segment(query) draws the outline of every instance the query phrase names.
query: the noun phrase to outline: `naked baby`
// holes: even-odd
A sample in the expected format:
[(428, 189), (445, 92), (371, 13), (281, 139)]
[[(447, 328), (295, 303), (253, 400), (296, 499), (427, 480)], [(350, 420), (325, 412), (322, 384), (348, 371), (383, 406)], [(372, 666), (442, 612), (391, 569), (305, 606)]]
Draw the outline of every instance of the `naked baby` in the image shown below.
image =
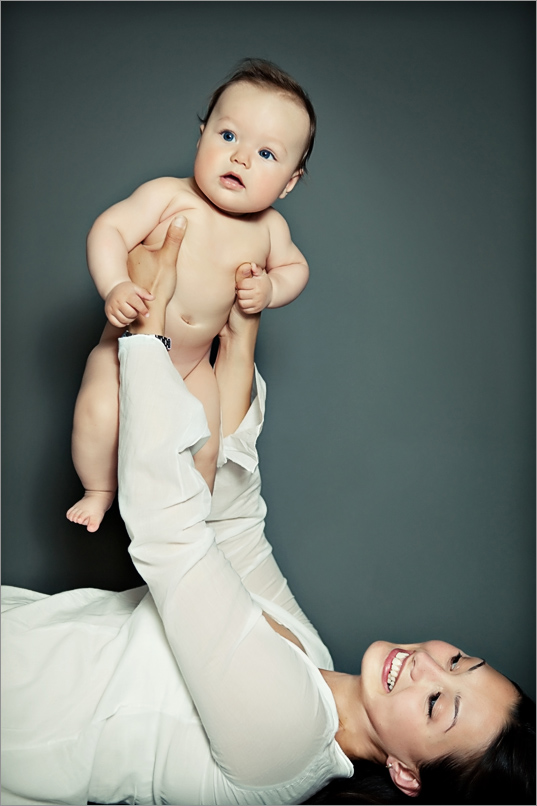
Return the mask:
[(244, 313), (255, 314), (267, 307), (286, 306), (300, 294), (309, 279), (306, 260), (292, 241), (286, 221), (271, 206), (278, 198), (283, 199), (298, 183), (311, 152), (315, 131), (315, 114), (309, 98), (299, 85), (273, 64), (260, 60), (247, 60), (211, 97), (206, 115), (201, 124), (193, 178), (158, 178), (139, 187), (134, 193), (99, 216), (88, 235), (87, 249), (89, 270), (104, 301), (108, 321), (98, 346), (90, 353), (75, 408), (72, 447), (74, 465), (85, 490), (84, 497), (67, 511), (67, 518), (96, 532), (115, 495), (118, 427), (118, 374), (117, 339), (138, 316), (151, 316), (152, 294), (128, 279), (127, 254), (139, 244), (154, 250), (161, 247), (170, 222), (183, 215), (187, 228), (177, 263), (177, 288), (168, 309), (167, 337), (171, 338), (170, 357), (191, 391), (203, 403), (212, 435), (195, 457), (196, 466), (212, 491), (220, 442), (220, 409), (217, 383), (209, 358), (212, 341), (225, 324), (236, 297)]

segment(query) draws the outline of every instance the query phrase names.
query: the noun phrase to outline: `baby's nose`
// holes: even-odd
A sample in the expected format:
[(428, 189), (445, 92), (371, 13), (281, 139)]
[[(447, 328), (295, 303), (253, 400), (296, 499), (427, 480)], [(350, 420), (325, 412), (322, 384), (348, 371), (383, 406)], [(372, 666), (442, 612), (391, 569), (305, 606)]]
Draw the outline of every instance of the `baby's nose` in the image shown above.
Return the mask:
[(249, 166), (250, 160), (247, 150), (243, 148), (238, 148), (235, 152), (233, 156), (233, 160), (237, 163), (247, 167)]

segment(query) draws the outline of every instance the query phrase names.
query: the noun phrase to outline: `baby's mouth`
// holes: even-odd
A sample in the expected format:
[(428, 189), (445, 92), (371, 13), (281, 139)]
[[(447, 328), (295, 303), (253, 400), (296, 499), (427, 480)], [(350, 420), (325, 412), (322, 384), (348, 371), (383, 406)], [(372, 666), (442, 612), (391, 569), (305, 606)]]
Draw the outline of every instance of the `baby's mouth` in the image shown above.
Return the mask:
[(239, 176), (232, 173), (228, 173), (220, 177), (222, 182), (226, 188), (234, 189), (245, 188), (244, 184)]

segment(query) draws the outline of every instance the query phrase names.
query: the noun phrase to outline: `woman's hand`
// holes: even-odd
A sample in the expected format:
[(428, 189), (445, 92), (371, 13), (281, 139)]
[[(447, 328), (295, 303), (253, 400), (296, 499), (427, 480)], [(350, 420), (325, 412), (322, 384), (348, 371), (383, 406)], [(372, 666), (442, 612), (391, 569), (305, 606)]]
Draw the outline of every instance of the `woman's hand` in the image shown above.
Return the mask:
[[(260, 313), (252, 314), (248, 314), (243, 311), (239, 300), (236, 298), (235, 303), (231, 310), (227, 321), (219, 334), (222, 345), (223, 341), (231, 347), (241, 347), (245, 350), (252, 353), (252, 358), (260, 322)], [(252, 277), (252, 268), (250, 263), (244, 263), (237, 269), (236, 276), (236, 285), (238, 288), (242, 280)]]
[(129, 328), (132, 333), (140, 333), (165, 335), (165, 326), (166, 308), (175, 291), (177, 276), (176, 264), (180, 248), (185, 234), (187, 221), (183, 216), (179, 216), (170, 224), (162, 247), (156, 251), (150, 251), (141, 245), (134, 248), (128, 255), (128, 266), (129, 276), (133, 283), (146, 289), (153, 295), (153, 300), (147, 302), (148, 313), (144, 315), (139, 315), (132, 323)]

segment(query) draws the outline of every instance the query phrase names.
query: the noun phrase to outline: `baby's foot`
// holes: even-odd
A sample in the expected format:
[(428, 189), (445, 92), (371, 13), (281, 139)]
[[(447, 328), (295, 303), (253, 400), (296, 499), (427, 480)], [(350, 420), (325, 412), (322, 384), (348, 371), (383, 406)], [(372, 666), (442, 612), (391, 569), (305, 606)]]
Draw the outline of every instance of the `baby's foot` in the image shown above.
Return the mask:
[(82, 499), (70, 508), (66, 514), (67, 518), (74, 523), (85, 525), (89, 532), (94, 532), (98, 529), (106, 511), (109, 509), (114, 499), (115, 492), (107, 491), (87, 491)]

